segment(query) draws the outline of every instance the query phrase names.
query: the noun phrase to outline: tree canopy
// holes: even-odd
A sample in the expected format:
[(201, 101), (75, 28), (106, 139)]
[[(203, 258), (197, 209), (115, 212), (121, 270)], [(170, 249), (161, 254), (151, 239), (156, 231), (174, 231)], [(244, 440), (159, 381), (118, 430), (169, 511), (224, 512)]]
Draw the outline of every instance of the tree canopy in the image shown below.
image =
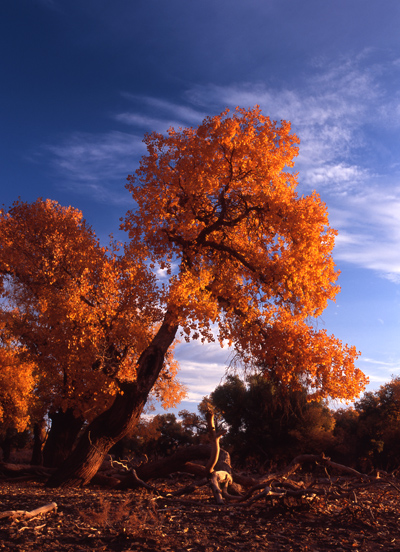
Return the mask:
[(128, 187), (137, 204), (135, 211), (128, 212), (123, 226), (129, 233), (131, 255), (142, 254), (151, 262), (165, 269), (169, 278), (163, 289), (163, 300), (188, 338), (214, 339), (212, 328), (217, 327), (219, 342), (233, 344), (243, 363), (263, 366), (262, 370), (294, 386), (301, 378), (314, 391), (314, 397), (353, 398), (363, 389), (367, 378), (353, 364), (358, 354), (355, 348), (344, 345), (337, 339), (313, 328), (310, 318), (318, 317), (339, 291), (336, 281), (338, 276), (331, 256), (336, 232), (329, 225), (327, 209), (317, 194), (299, 197), (296, 191), (297, 177), (290, 169), (298, 152), (298, 138), (290, 132), (290, 123), (283, 121), (279, 124), (262, 115), (258, 107), (251, 110), (238, 109), (232, 115), (227, 111), (218, 116), (207, 118), (198, 128), (170, 129), (166, 137), (155, 132), (144, 137), (148, 151), (136, 173), (128, 178)]
[[(35, 363), (35, 395), (39, 400), (43, 414), (72, 409), (76, 418), (89, 421), (109, 405), (121, 382), (135, 378), (135, 365), (141, 352), (148, 344), (162, 317), (159, 307), (153, 276), (139, 259), (129, 264), (117, 248), (101, 247), (93, 231), (86, 223), (79, 211), (71, 207), (65, 208), (53, 201), (39, 199), (31, 204), (17, 202), (7, 211), (0, 214), (1, 257), (0, 270), (2, 289), (1, 321), (5, 330), (14, 340), (13, 350), (2, 347), (0, 354), (15, 359), (2, 362), (2, 375), (14, 365), (19, 365), (8, 385), (19, 387), (24, 396), (29, 396), (33, 390), (31, 363)], [(153, 392), (168, 406), (176, 404), (184, 393), (184, 389), (175, 378), (178, 367), (171, 354), (166, 359), (165, 368)], [(14, 418), (17, 425), (27, 417), (22, 414)], [(17, 384), (25, 373), (24, 386)], [(23, 361), (27, 356), (30, 365)]]

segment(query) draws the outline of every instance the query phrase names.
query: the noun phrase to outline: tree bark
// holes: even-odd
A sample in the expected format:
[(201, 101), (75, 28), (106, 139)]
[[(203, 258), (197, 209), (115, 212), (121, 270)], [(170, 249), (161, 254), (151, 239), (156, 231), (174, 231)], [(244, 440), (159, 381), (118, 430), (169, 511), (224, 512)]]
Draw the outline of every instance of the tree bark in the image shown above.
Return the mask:
[(43, 444), (46, 438), (46, 423), (44, 419), (34, 424), (33, 431), (33, 447), (31, 461), (31, 465), (36, 465), (40, 466), (43, 465)]
[(48, 480), (47, 485), (53, 487), (60, 487), (83, 486), (89, 483), (100, 467), (109, 449), (119, 440), (134, 428), (142, 412), (148, 396), (162, 369), (166, 353), (174, 340), (179, 326), (173, 316), (167, 311), (161, 326), (149, 345), (143, 352), (138, 360), (136, 381), (120, 383), (120, 390), (110, 408), (93, 420), (84, 433), (70, 456)]
[(7, 436), (4, 438), (0, 444), (0, 448), (2, 448), (3, 454), (3, 462), (9, 462), (10, 460), (12, 445), (12, 438)]
[(51, 424), (50, 430), (43, 451), (43, 465), (46, 467), (59, 467), (71, 453), (77, 437), (82, 427), (84, 420), (82, 417), (75, 417), (72, 409), (68, 408), (65, 412), (60, 410), (50, 414)]

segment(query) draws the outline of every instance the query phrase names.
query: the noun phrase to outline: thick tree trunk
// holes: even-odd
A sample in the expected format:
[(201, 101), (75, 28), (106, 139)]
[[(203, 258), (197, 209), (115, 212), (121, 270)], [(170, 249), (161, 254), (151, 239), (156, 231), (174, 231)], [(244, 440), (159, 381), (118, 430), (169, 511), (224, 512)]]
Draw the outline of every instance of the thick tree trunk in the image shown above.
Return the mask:
[(43, 465), (43, 444), (46, 438), (46, 423), (44, 419), (39, 422), (35, 423), (33, 429), (33, 447), (31, 461), (31, 465), (35, 465), (39, 466)]
[(60, 410), (50, 414), (51, 424), (50, 430), (43, 451), (43, 465), (46, 467), (59, 467), (71, 453), (77, 437), (82, 427), (84, 419), (81, 417), (75, 417), (72, 409), (70, 408), (65, 411)]
[(7, 462), (6, 463), (10, 461), (11, 452), (12, 448), (12, 438), (7, 436), (1, 441), (0, 448), (2, 448), (3, 454), (3, 462)]
[(162, 368), (166, 353), (174, 340), (179, 327), (167, 310), (163, 323), (150, 344), (139, 358), (137, 369), (137, 378), (135, 382), (121, 383), (119, 392), (110, 408), (97, 417), (88, 427), (79, 441), (71, 455), (50, 478), (47, 486), (58, 487), (82, 486), (88, 484), (100, 467), (109, 449), (135, 426), (141, 414), (149, 393), (157, 379)]

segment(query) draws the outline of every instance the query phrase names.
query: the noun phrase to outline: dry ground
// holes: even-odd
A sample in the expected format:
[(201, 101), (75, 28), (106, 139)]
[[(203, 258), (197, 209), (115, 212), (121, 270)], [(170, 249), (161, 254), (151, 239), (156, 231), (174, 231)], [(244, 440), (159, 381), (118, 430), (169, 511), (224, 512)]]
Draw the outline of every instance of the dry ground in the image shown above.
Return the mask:
[[(293, 551), (400, 551), (400, 494), (395, 490), (359, 491), (357, 501), (316, 499), (311, 504), (256, 502), (251, 507), (215, 506), (209, 488), (203, 487), (187, 498), (154, 500), (154, 496), (146, 490), (134, 491), (114, 491), (91, 487), (86, 489), (48, 489), (39, 483), (2, 481), (0, 485), (0, 513), (9, 510), (32, 510), (47, 503), (57, 502), (58, 510), (30, 520), (14, 519), (0, 519), (0, 552), (10, 550), (43, 552), (132, 551), (188, 552)], [(176, 487), (172, 480), (154, 482), (159, 486), (171, 490)]]

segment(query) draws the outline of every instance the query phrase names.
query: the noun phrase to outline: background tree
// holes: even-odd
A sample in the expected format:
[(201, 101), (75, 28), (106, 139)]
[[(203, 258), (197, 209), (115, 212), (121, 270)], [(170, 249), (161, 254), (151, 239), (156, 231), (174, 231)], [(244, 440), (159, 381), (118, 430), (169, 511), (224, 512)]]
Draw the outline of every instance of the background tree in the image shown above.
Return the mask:
[(207, 419), (206, 421), (203, 411), (198, 414), (194, 412), (186, 410), (181, 410), (178, 414), (182, 424), (183, 428), (195, 436), (199, 442), (202, 438), (202, 437), (207, 435)]
[(400, 377), (394, 377), (391, 381), (381, 386), (377, 391), (365, 393), (362, 398), (355, 403), (355, 409), (358, 414), (357, 433), (358, 457), (364, 460), (366, 464), (365, 468), (377, 468), (387, 470), (398, 469), (400, 452)]
[[(17, 201), (8, 212), (2, 212), (0, 217), (1, 253), (0, 271), (2, 287), (2, 310), (0, 314), (3, 325), (18, 345), (19, 357), (25, 350), (36, 363), (35, 395), (42, 411), (36, 410), (37, 423), (46, 415), (51, 419), (51, 427), (44, 451), (45, 465), (58, 465), (67, 457), (84, 422), (90, 421), (111, 403), (120, 382), (135, 380), (135, 367), (139, 353), (148, 344), (162, 317), (159, 307), (153, 277), (138, 257), (133, 263), (115, 247), (109, 248), (101, 247), (91, 228), (87, 226), (80, 212), (70, 207), (65, 208), (52, 201), (37, 200), (33, 205)], [(177, 403), (184, 394), (184, 389), (175, 378), (178, 368), (171, 351), (167, 354), (154, 394), (168, 406)], [(15, 377), (13, 383), (26, 398), (26, 386)]]
[[(176, 451), (179, 447), (195, 443), (196, 439), (195, 435), (172, 413), (154, 415), (148, 419), (142, 418), (133, 430), (132, 435), (126, 437), (110, 450), (118, 453), (123, 457), (130, 453), (134, 453), (138, 455), (145, 455), (149, 458), (155, 459), (169, 455)], [(120, 443), (124, 446), (123, 452), (117, 449)]]
[(336, 232), (330, 228), (326, 208), (317, 194), (299, 197), (296, 193), (296, 175), (285, 169), (293, 166), (293, 159), (297, 154), (298, 138), (290, 133), (290, 124), (282, 121), (280, 125), (263, 116), (258, 108), (247, 111), (239, 108), (230, 116), (227, 112), (207, 119), (198, 128), (170, 129), (167, 136), (155, 133), (145, 136), (148, 154), (142, 158), (139, 169), (128, 180), (128, 187), (137, 205), (136, 210), (127, 213), (123, 227), (129, 233), (130, 243), (126, 253), (133, 259), (143, 259), (151, 267), (165, 269), (167, 278), (159, 289), (159, 303), (164, 314), (160, 327), (137, 361), (135, 381), (121, 383), (113, 405), (89, 425), (70, 458), (48, 482), (52, 485), (86, 484), (96, 472), (109, 448), (130, 431), (137, 421), (149, 394), (161, 372), (165, 357), (180, 327), (187, 339), (215, 340), (212, 327), (218, 327), (217, 340), (232, 344), (245, 362), (260, 361), (285, 383), (295, 385), (301, 374), (316, 397), (326, 396), (352, 398), (363, 389), (366, 378), (353, 364), (358, 352), (323, 331), (315, 331), (307, 320), (319, 315), (338, 291), (336, 284), (337, 275), (331, 255)]
[(361, 452), (359, 446), (357, 431), (358, 432), (359, 413), (352, 407), (342, 408), (332, 412), (335, 420), (334, 435), (334, 442), (331, 449), (327, 451), (328, 455), (332, 457), (336, 462), (351, 466), (365, 472), (367, 467), (360, 464)]
[(179, 421), (173, 413), (167, 413), (165, 414), (155, 416), (155, 422), (158, 426), (159, 436), (153, 443), (153, 452), (156, 456), (161, 457), (174, 453), (179, 447), (194, 443), (193, 436), (191, 432)]
[(11, 452), (11, 447), (26, 441), (27, 437), (27, 430), (31, 423), (31, 412), (35, 405), (34, 389), (37, 381), (37, 370), (26, 349), (16, 345), (0, 318), (0, 447), (3, 451), (3, 460), (8, 462)]
[(237, 376), (228, 376), (225, 382), (217, 387), (210, 395), (211, 402), (223, 418), (228, 428), (228, 433), (223, 439), (223, 446), (228, 448), (233, 458), (241, 464), (251, 461), (264, 464), (273, 464), (290, 461), (296, 454), (325, 452), (332, 446), (334, 422), (333, 415), (323, 400), (310, 400), (306, 389), (292, 389), (279, 382), (274, 382), (261, 375), (251, 375), (244, 381)]
[(198, 413), (192, 412), (187, 410), (183, 410), (179, 412), (180, 421), (183, 427), (192, 434), (196, 444), (204, 443), (208, 443), (210, 439), (208, 417), (211, 411), (214, 415), (214, 424), (217, 431), (225, 429), (224, 424), (225, 423), (222, 415), (212, 402), (208, 396), (205, 396), (197, 406)]
[(33, 393), (36, 382), (36, 368), (35, 364), (31, 359), (26, 349), (15, 345), (0, 321), (0, 423), (3, 431), (9, 427), (14, 429), (18, 432), (24, 431), (27, 427), (30, 421), (30, 410), (34, 401)]

